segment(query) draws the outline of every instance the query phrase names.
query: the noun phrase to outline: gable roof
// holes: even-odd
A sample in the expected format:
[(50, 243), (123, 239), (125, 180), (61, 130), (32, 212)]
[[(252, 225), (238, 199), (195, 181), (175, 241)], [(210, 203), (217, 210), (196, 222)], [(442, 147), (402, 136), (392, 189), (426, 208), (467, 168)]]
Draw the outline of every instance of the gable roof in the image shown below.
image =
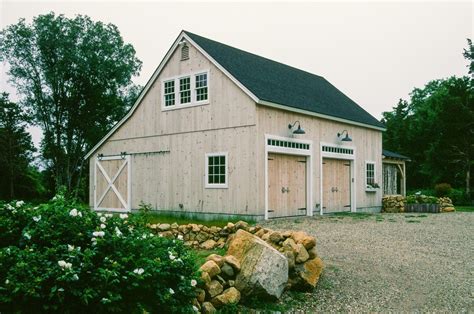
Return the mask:
[[(250, 97), (258, 104), (289, 110), (320, 117), (379, 130), (385, 130), (385, 126), (373, 117), (322, 77), (255, 55), (183, 30), (176, 39), (144, 87), (133, 105), (124, 117), (85, 155), (85, 159), (89, 158), (118, 128), (130, 118), (159, 75), (173, 53), (183, 39), (190, 41), (196, 48)], [(284, 93), (293, 93), (294, 99)], [(298, 90), (301, 94), (297, 95)]]
[(348, 120), (384, 129), (384, 125), (330, 83), (323, 77), (232, 47), (189, 32), (184, 31), (191, 39), (205, 51), (260, 100), (299, 109)]
[(384, 157), (398, 159), (409, 161), (410, 161), (410, 158), (406, 156), (402, 155), (398, 153), (383, 149), (382, 152), (382, 154)]

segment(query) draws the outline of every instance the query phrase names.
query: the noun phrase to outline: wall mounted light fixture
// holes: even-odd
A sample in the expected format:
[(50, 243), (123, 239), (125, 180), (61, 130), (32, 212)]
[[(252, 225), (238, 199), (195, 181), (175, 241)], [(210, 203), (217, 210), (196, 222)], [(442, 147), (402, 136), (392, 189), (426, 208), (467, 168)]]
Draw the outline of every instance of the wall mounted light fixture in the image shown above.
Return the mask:
[(293, 134), (305, 134), (305, 131), (301, 128), (300, 123), (299, 121), (295, 121), (293, 124), (289, 124), (288, 127), (291, 130), (296, 124), (297, 122), (298, 124), (298, 125), (297, 129), (293, 131)]
[[(337, 133), (337, 137), (340, 139), (342, 140), (340, 141), (350, 142), (353, 140), (349, 137), (348, 132), (347, 130), (343, 130), (341, 133)], [(341, 138), (345, 132), (346, 136), (345, 137), (341, 139)]]

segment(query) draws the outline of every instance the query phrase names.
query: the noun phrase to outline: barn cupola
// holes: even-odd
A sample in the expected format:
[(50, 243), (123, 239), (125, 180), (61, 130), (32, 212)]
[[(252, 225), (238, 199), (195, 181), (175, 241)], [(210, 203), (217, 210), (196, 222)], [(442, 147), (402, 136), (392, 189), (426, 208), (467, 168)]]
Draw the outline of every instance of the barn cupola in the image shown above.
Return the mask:
[(189, 58), (189, 47), (186, 41), (184, 39), (179, 43), (181, 47), (181, 61), (188, 60)]

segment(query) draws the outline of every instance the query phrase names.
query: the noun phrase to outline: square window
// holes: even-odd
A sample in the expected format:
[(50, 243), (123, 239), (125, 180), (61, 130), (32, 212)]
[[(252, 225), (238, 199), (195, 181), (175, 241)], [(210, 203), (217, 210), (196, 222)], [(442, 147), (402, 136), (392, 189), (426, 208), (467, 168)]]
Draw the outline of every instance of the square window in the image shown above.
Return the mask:
[(210, 154), (206, 156), (207, 160), (207, 187), (226, 188), (227, 180), (227, 158), (225, 154), (220, 154), (216, 155), (214, 154)]

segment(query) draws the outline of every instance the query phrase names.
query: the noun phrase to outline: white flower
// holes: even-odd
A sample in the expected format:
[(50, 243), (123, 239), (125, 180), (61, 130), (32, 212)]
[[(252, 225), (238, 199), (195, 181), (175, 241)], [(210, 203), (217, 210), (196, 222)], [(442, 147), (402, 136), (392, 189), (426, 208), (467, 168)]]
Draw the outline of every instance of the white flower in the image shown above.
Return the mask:
[(106, 234), (102, 231), (95, 231), (94, 233), (93, 231), (93, 236), (96, 237), (102, 237)]
[(171, 288), (169, 288), (169, 293), (173, 295), (175, 293), (173, 289)]
[(29, 241), (31, 239), (31, 235), (27, 234), (29, 233), (24, 233), (24, 237), (28, 239)]
[(96, 242), (98, 240), (94, 237), (92, 238), (91, 239), (92, 242)]
[(128, 217), (128, 215), (126, 214), (121, 214), (118, 216), (122, 219), (127, 219)]
[(41, 219), (41, 215), (37, 215), (39, 216), (34, 216), (33, 219), (35, 222), (39, 222)]
[(106, 227), (106, 225), (105, 224), (101, 224), (100, 227), (101, 229), (105, 229)]
[(105, 217), (109, 218), (113, 217), (113, 214), (108, 213), (104, 215), (106, 216)]
[(137, 274), (140, 275), (144, 273), (144, 269), (142, 268), (138, 268), (133, 271), (136, 275)]
[(57, 197), (55, 195), (52, 199), (53, 201), (57, 200)]
[(73, 208), (69, 213), (70, 216), (75, 217), (79, 214), (78, 213), (77, 209)]
[(191, 282), (191, 286), (194, 287), (197, 285), (197, 281), (194, 279), (192, 279)]
[(98, 213), (96, 214), (100, 217), (102, 217), (103, 214), (102, 213)]
[(17, 201), (16, 204), (17, 209), (18, 208), (24, 205), (25, 204), (24, 201)]
[(199, 313), (200, 312), (198, 308), (194, 305), (193, 306), (193, 310), (197, 313)]
[(64, 288), (59, 288), (58, 291), (60, 292), (64, 292)]
[(106, 222), (106, 217), (101, 217), (100, 220), (103, 224), (104, 223)]
[(58, 264), (61, 268), (66, 269), (71, 269), (72, 265), (72, 264), (67, 262), (63, 260), (60, 260), (59, 262), (58, 260)]
[(144, 233), (142, 236), (142, 239), (146, 239), (147, 237), (146, 233), (145, 235)]
[(36, 210), (40, 207), (38, 206), (37, 206), (32, 209)]
[(82, 212), (79, 211), (78, 214), (79, 217), (82, 217)]
[(74, 274), (73, 277), (74, 282), (75, 281), (79, 280), (79, 278), (77, 274)]
[(178, 240), (183, 240), (183, 237), (180, 233), (177, 237)]
[(118, 237), (122, 236), (122, 233), (118, 227), (115, 227), (115, 232)]
[(176, 257), (170, 253), (169, 252), (169, 256), (170, 260), (174, 260)]
[(5, 284), (9, 284), (9, 280), (7, 278), (5, 281)]
[(8, 203), (5, 207), (9, 210), (13, 210), (15, 208), (9, 204)]
[(69, 245), (68, 243), (67, 247), (68, 245), (68, 250), (69, 252), (73, 251), (75, 247), (73, 245)]

